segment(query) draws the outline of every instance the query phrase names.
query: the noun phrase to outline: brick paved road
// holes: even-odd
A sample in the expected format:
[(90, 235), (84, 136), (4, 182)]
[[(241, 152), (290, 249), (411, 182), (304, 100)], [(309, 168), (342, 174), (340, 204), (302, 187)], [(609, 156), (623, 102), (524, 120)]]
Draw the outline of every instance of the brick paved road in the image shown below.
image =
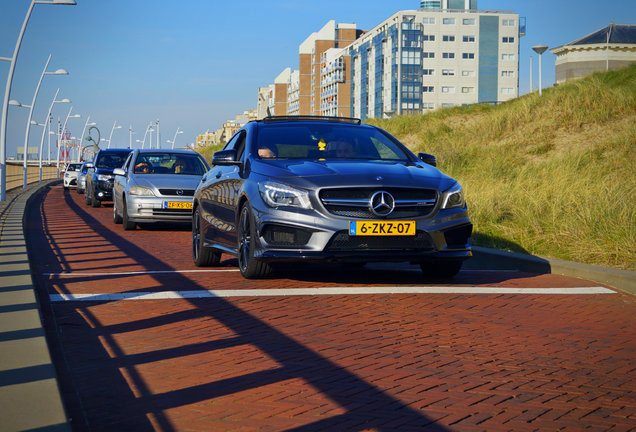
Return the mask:
[[(30, 248), (47, 324), (56, 326), (60, 349), (55, 350), (64, 396), (76, 430), (331, 431), (415, 431), (636, 430), (636, 300), (623, 293), (592, 295), (475, 294), (399, 294), (230, 297), (226, 298), (67, 302), (47, 303), (48, 294), (79, 294), (261, 289), (390, 286), (451, 286), (444, 280), (428, 281), (407, 266), (373, 266), (352, 270), (342, 266), (304, 267), (285, 274), (282, 279), (245, 281), (236, 270), (236, 260), (225, 255), (219, 272), (173, 272), (195, 270), (190, 258), (190, 229), (164, 225), (128, 232), (112, 223), (112, 207), (88, 208), (79, 194), (56, 187), (27, 216)], [(497, 287), (585, 287), (597, 284), (571, 278), (503, 272), (463, 271), (452, 283), (462, 286)]]

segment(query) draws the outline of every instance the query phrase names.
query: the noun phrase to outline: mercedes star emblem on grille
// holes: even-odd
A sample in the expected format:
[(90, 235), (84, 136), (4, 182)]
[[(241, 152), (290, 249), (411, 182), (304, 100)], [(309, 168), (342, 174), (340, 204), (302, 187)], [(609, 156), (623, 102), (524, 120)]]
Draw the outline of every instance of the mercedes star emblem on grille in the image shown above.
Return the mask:
[(395, 205), (395, 201), (393, 196), (389, 193), (385, 191), (379, 191), (373, 194), (369, 202), (369, 207), (372, 212), (373, 213), (378, 216), (388, 216), (394, 209)]

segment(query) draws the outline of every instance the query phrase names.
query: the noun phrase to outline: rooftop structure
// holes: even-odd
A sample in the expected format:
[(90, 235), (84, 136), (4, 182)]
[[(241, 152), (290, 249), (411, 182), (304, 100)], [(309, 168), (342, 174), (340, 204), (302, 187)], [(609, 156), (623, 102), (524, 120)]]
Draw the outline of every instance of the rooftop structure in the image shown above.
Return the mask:
[(624, 67), (636, 62), (636, 25), (626, 25), (610, 23), (609, 25), (567, 44), (549, 50), (558, 57), (555, 62), (555, 72), (557, 84), (588, 75), (596, 71), (612, 70)]

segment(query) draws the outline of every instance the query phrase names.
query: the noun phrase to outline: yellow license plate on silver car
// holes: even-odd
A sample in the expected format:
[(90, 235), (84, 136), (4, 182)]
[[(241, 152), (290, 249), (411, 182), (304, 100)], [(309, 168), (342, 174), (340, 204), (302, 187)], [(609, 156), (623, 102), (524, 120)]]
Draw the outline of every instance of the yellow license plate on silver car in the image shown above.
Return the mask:
[(164, 204), (164, 208), (167, 209), (192, 209), (192, 202), (175, 202), (165, 201)]
[(416, 234), (416, 225), (415, 221), (350, 221), (349, 226), (349, 235), (356, 236), (412, 236)]

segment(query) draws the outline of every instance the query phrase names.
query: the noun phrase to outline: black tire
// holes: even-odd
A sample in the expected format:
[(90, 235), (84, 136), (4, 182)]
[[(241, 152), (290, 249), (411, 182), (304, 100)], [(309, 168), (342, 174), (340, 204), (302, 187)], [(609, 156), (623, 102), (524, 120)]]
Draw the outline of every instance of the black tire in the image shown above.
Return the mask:
[(455, 276), (461, 269), (463, 262), (464, 261), (456, 260), (454, 261), (424, 262), (420, 263), (421, 270), (426, 276), (446, 278), (451, 278)]
[(91, 207), (98, 208), (101, 206), (101, 203), (95, 196), (94, 190), (90, 198), (90, 203)]
[(63, 186), (63, 188), (65, 191), (69, 189), (67, 186)]
[(122, 216), (121, 216), (117, 213), (115, 205), (113, 201), (113, 222), (116, 224), (122, 224), (123, 220)]
[(242, 276), (248, 279), (253, 279), (264, 278), (270, 276), (272, 272), (271, 266), (265, 262), (259, 261), (254, 258), (254, 253), (256, 237), (256, 229), (253, 217), (248, 204), (245, 204), (241, 209), (238, 224), (238, 258), (239, 268)]
[(86, 205), (90, 205), (90, 198), (88, 193), (88, 189), (85, 189), (84, 193), (85, 203)]
[(194, 264), (198, 267), (206, 267), (215, 266), (220, 262), (221, 254), (223, 253), (215, 251), (211, 248), (204, 246), (203, 236), (201, 234), (201, 220), (200, 209), (197, 207), (193, 215), (192, 224), (192, 251)]
[(129, 220), (128, 216), (127, 205), (125, 199), (125, 197), (123, 197), (122, 221), (123, 229), (128, 231), (131, 230), (135, 230), (137, 224), (133, 221)]

